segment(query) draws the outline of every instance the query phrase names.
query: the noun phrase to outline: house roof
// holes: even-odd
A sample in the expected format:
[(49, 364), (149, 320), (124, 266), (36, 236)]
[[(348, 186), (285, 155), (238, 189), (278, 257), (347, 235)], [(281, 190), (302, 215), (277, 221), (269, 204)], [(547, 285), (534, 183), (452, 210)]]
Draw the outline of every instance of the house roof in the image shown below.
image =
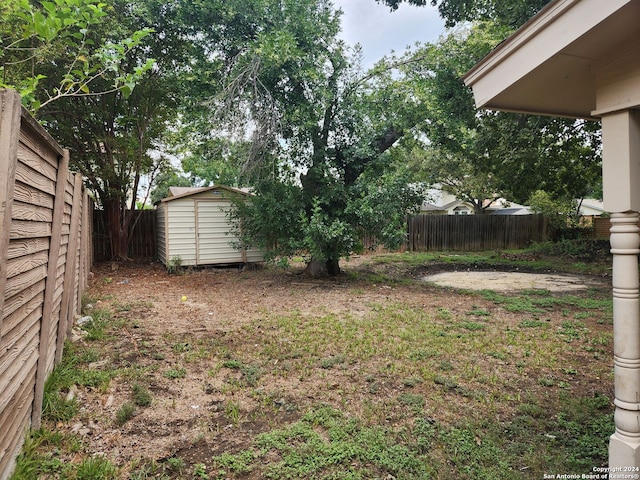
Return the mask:
[[(635, 66), (635, 80), (640, 76), (640, 0), (553, 0), (546, 7), (497, 47), (463, 77), (464, 82), (473, 88), (475, 100), (478, 107), (527, 113), (589, 118), (599, 117), (603, 113), (640, 105), (640, 91), (627, 97), (618, 95), (619, 89), (632, 81), (628, 72)], [(612, 90), (609, 96), (604, 85)]]
[(215, 186), (203, 187), (169, 187), (169, 196), (159, 201), (162, 202), (168, 202), (211, 191), (219, 190), (223, 190), (232, 194), (247, 195), (251, 194), (245, 189), (238, 189), (221, 185), (213, 185)]

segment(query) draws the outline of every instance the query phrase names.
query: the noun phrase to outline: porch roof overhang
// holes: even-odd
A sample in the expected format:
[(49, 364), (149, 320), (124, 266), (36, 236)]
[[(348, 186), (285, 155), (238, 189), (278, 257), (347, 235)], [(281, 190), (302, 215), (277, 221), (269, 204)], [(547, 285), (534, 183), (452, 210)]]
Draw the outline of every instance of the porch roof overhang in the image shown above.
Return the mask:
[(537, 114), (586, 118), (596, 118), (605, 113), (640, 106), (640, 0), (553, 0), (533, 18), (498, 46), (463, 77), (464, 82), (473, 89), (476, 105), (481, 108)]

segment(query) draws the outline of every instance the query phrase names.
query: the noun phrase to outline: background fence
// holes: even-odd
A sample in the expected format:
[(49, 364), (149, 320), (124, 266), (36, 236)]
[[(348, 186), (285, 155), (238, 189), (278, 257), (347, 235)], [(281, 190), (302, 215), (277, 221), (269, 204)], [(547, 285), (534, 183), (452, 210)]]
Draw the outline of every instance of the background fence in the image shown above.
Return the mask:
[(0, 299), (0, 479), (5, 480), (11, 474), (29, 426), (36, 428), (40, 426), (45, 381), (55, 364), (61, 360), (64, 342), (72, 326), (74, 315), (80, 311), (82, 292), (87, 282), (92, 257), (90, 203), (82, 184), (82, 177), (68, 171), (69, 156), (22, 107), (17, 92), (0, 89), (0, 291), (4, 292)]
[(532, 243), (545, 240), (548, 233), (548, 223), (543, 215), (525, 215), (519, 216), (497, 215), (418, 215), (410, 218), (408, 229), (408, 244), (407, 249), (411, 251), (426, 251), (430, 250), (451, 251), (477, 251), (497, 249), (516, 249), (523, 248)]
[[(156, 257), (156, 211), (154, 210), (127, 211), (126, 215), (135, 215), (131, 223), (136, 222), (134, 226), (129, 238), (128, 253), (129, 258), (134, 259), (147, 259)], [(108, 261), (113, 258), (108, 229), (106, 224), (104, 212), (96, 209), (93, 213), (93, 238), (94, 262)]]
[[(510, 216), (471, 215), (465, 216), (440, 215), (417, 215), (409, 218), (407, 223), (408, 241), (396, 251), (459, 250), (472, 251), (498, 249), (514, 249), (523, 248), (534, 242), (544, 240), (549, 232), (548, 223), (542, 215)], [(140, 216), (130, 236), (128, 254), (131, 259), (148, 259), (156, 256), (156, 210), (143, 210), (132, 213)], [(94, 262), (107, 261), (112, 258), (107, 227), (104, 221), (102, 211), (95, 210), (93, 220)], [(387, 251), (382, 247), (378, 246), (374, 237), (367, 234), (364, 238), (365, 251)]]

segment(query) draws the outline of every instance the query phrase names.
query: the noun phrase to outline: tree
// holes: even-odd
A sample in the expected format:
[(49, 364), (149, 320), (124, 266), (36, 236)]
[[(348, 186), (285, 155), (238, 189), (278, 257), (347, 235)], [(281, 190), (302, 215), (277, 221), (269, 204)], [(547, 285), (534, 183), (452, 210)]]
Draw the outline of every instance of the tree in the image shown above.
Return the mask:
[(494, 21), (513, 28), (519, 27), (546, 5), (551, 0), (525, 0), (521, 1), (507, 0), (375, 0), (387, 5), (393, 10), (397, 10), (400, 4), (404, 2), (416, 6), (423, 6), (430, 4), (437, 7), (441, 16), (446, 22), (448, 28), (464, 22), (485, 21)]
[(542, 189), (554, 198), (581, 198), (597, 190), (600, 180), (600, 132), (598, 123), (565, 119), (476, 110), (471, 93), (461, 81), (461, 76), (480, 58), (502, 39), (508, 28), (491, 23), (481, 23), (469, 29), (453, 33), (436, 45), (428, 45), (405, 55), (406, 75), (415, 84), (414, 91), (419, 92), (420, 85), (427, 106), (426, 121), (421, 126), (422, 132), (408, 148), (396, 155), (404, 155), (427, 183), (439, 183), (456, 196), (473, 204), (478, 214), (490, 204), (486, 201), (501, 197), (524, 204), (534, 191)]
[[(313, 274), (339, 274), (339, 258), (361, 248), (362, 233), (372, 230), (380, 240), (388, 244), (401, 240), (405, 233), (404, 216), (419, 206), (422, 197), (410, 186), (406, 172), (394, 172), (388, 151), (409, 129), (415, 116), (398, 115), (400, 107), (405, 108), (406, 91), (396, 88), (392, 73), (384, 69), (365, 76), (356, 63), (351, 63), (344, 44), (338, 39), (339, 17), (328, 2), (313, 0), (289, 1), (273, 2), (268, 10), (271, 23), (233, 59), (225, 79), (225, 96), (218, 99), (220, 110), (231, 113), (222, 123), (234, 127), (226, 134), (242, 140), (247, 125), (253, 128), (253, 146), (249, 152), (249, 170), (253, 175), (256, 196), (237, 210), (245, 241), (267, 248), (274, 254), (287, 255), (300, 251), (310, 253), (308, 271)], [(391, 103), (399, 109), (388, 108)]]
[[(196, 184), (217, 184), (235, 187), (239, 187), (243, 181), (243, 166), (250, 150), (250, 144), (246, 142), (233, 142), (223, 138), (211, 138), (209, 133), (203, 135), (199, 132), (191, 130), (189, 134), (181, 140), (174, 151), (181, 160), (182, 169), (190, 174)], [(185, 135), (188, 129), (181, 129), (181, 135)]]
[(130, 94), (136, 84), (153, 65), (153, 59), (147, 59), (134, 66), (125, 67), (124, 62), (130, 51), (138, 46), (151, 30), (143, 29), (130, 32), (128, 36), (97, 43), (90, 36), (109, 15), (110, 7), (98, 0), (58, 0), (44, 1), (35, 5), (26, 0), (5, 0), (0, 7), (0, 88), (14, 88), (19, 92), (25, 105), (35, 114), (40, 108), (60, 99), (75, 96), (99, 95), (110, 92), (121, 91), (125, 96)]
[(552, 228), (561, 235), (579, 224), (579, 207), (578, 202), (574, 199), (569, 198), (565, 199), (552, 199), (549, 194), (541, 190), (537, 190), (531, 196), (528, 202), (534, 212), (545, 215), (549, 219), (549, 223)]
[(181, 175), (174, 169), (166, 169), (157, 176), (155, 180), (155, 186), (151, 192), (150, 197), (151, 204), (154, 204), (165, 198), (169, 195), (169, 191), (170, 187), (189, 187), (193, 186), (193, 182), (189, 179)]
[[(40, 118), (55, 138), (71, 150), (71, 167), (82, 173), (89, 189), (95, 194), (97, 205), (104, 211), (110, 237), (113, 259), (126, 259), (130, 233), (136, 220), (135, 212), (139, 187), (144, 180), (152, 181), (168, 164), (166, 156), (151, 154), (152, 149), (157, 147), (168, 127), (168, 120), (173, 117), (178, 96), (176, 77), (172, 62), (177, 58), (174, 42), (165, 31), (161, 40), (158, 33), (144, 37), (144, 42), (129, 50), (123, 62), (124, 67), (133, 69), (145, 63), (145, 59), (152, 54), (158, 59), (154, 67), (141, 79), (133, 93), (119, 89), (100, 95), (77, 95), (65, 97), (42, 107), (39, 112)], [(153, 15), (152, 4), (134, 4), (130, 2), (115, 2), (110, 16), (103, 19), (100, 25), (94, 28), (87, 39), (95, 44), (108, 44), (110, 38), (118, 38), (132, 31), (152, 29), (159, 24), (159, 17)], [(98, 78), (94, 80), (98, 88), (109, 86), (109, 78)], [(48, 75), (41, 83), (45, 87), (52, 77)], [(55, 61), (48, 67), (55, 73)]]

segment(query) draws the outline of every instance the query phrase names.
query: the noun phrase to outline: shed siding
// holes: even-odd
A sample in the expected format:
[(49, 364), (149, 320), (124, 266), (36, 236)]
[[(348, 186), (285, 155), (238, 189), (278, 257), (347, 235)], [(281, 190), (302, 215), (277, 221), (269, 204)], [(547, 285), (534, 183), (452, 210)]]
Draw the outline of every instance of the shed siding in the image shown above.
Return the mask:
[(167, 208), (166, 204), (160, 203), (157, 208), (156, 229), (156, 252), (159, 259), (163, 264), (167, 264), (167, 253), (166, 234), (167, 236), (166, 227), (166, 216)]
[(244, 262), (245, 260), (241, 251), (233, 247), (238, 238), (230, 233), (231, 226), (226, 216), (226, 212), (231, 208), (231, 203), (226, 200), (201, 200), (196, 202), (197, 207), (198, 233), (198, 264), (214, 264)]
[(180, 257), (182, 266), (192, 266), (196, 265), (195, 232), (195, 209), (193, 199), (187, 198), (167, 203), (167, 236), (168, 240), (167, 261), (171, 261), (174, 257)]

